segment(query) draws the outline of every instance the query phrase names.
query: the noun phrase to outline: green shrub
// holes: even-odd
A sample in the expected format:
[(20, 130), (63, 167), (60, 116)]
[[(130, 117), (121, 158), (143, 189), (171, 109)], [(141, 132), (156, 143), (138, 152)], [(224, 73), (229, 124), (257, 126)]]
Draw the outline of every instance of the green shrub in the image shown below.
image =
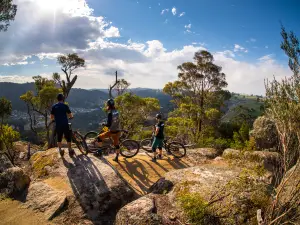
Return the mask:
[(216, 150), (221, 151), (225, 150), (225, 149), (230, 147), (230, 143), (231, 141), (227, 139), (219, 138), (217, 139), (215, 139), (214, 142), (214, 146), (213, 146)]
[(205, 201), (199, 193), (192, 193), (191, 194), (189, 190), (185, 190), (181, 192), (180, 192), (177, 199), (178, 201), (189, 221), (189, 224), (199, 225), (218, 224), (218, 222), (215, 222), (219, 219), (217, 217), (213, 215), (210, 209), (208, 202)]
[(233, 140), (230, 145), (230, 147), (236, 149), (240, 149), (240, 150), (244, 148), (244, 144), (239, 133), (238, 132), (234, 132), (233, 136)]

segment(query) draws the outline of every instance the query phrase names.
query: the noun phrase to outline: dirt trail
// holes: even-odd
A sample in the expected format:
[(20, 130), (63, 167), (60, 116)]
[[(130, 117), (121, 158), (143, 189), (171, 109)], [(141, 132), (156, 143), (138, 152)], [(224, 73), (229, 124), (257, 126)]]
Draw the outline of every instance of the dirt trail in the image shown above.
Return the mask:
[(8, 200), (4, 200), (0, 201), (0, 224), (7, 225), (50, 225), (54, 224), (50, 222), (45, 220), (45, 219), (41, 213), (37, 213), (30, 209), (24, 207), (19, 201), (12, 200), (6, 199)]

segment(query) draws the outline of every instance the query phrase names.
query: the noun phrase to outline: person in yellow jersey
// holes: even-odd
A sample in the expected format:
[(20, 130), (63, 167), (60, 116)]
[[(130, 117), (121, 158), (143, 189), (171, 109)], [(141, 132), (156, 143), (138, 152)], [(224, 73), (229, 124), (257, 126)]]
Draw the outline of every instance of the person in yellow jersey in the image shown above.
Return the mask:
[[(116, 109), (115, 107), (115, 103), (113, 99), (109, 99), (106, 103), (106, 108), (108, 112), (107, 122), (102, 124), (104, 126), (108, 127), (108, 131), (105, 132), (100, 134), (97, 138), (97, 146), (101, 148), (103, 143), (103, 139), (111, 137), (113, 140), (113, 145), (115, 146), (116, 150), (116, 155), (114, 159), (112, 159), (118, 163), (118, 159), (120, 151), (119, 141), (120, 135), (120, 128), (119, 113)], [(102, 155), (102, 151), (103, 150), (99, 149), (96, 154), (101, 156)]]

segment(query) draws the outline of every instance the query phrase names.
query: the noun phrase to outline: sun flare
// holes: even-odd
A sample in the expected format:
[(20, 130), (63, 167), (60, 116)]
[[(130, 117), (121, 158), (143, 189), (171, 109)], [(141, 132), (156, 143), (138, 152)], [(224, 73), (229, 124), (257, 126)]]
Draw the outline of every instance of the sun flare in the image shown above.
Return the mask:
[(66, 0), (39, 0), (37, 1), (40, 8), (43, 9), (51, 11), (55, 10), (62, 9), (66, 8), (68, 5), (68, 1)]

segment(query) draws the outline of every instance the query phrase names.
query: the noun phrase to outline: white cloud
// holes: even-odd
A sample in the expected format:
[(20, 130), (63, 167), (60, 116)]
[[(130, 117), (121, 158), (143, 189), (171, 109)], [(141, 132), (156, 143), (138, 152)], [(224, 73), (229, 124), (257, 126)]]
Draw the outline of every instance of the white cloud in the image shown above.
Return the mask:
[(71, 52), (77, 49), (84, 49), (88, 48), (91, 41), (100, 38), (120, 37), (119, 29), (113, 26), (101, 16), (97, 17), (92, 15), (93, 11), (87, 4), (85, 0), (64, 0), (56, 1), (57, 9), (47, 1), (29, 0), (15, 0), (18, 7), (18, 12), (14, 21), (7, 32), (2, 32), (0, 36), (0, 43), (8, 43), (4, 45), (0, 45), (0, 65), (16, 60), (14, 59), (42, 53), (54, 53), (58, 52), (62, 53)]
[(234, 52), (242, 52), (247, 53), (248, 51), (248, 50), (241, 46), (237, 44), (235, 44), (234, 47)]
[(0, 82), (7, 82), (20, 83), (33, 82), (33, 81), (32, 77), (24, 76), (15, 75), (5, 76), (1, 76), (0, 74)]
[(104, 37), (110, 38), (113, 37), (120, 37), (120, 34), (119, 29), (113, 26), (111, 26), (111, 27), (105, 30), (104, 33)]
[(183, 13), (180, 13), (179, 17), (181, 17), (185, 15), (185, 12), (181, 12)]
[(206, 43), (202, 42), (192, 42), (192, 45), (195, 45), (206, 46)]
[(165, 13), (169, 12), (169, 9), (164, 9), (161, 11), (161, 15), (163, 15)]
[(177, 14), (177, 10), (174, 6), (172, 9), (172, 14), (175, 16)]
[[(106, 88), (113, 80), (113, 75), (115, 70), (121, 71), (122, 77), (126, 79), (135, 87), (163, 88), (164, 83), (176, 80), (178, 75), (177, 66), (184, 62), (192, 61), (195, 52), (204, 49), (204, 43), (196, 42), (174, 50), (167, 50), (160, 40), (150, 40), (144, 43), (140, 43), (129, 40), (126, 44), (117, 43), (107, 38), (121, 36), (118, 28), (113, 26), (102, 17), (91, 16), (92, 10), (85, 3), (84, 8), (66, 12), (61, 10), (57, 12), (58, 17), (55, 24), (53, 18), (53, 14), (44, 9), (40, 13), (35, 1), (27, 0), (18, 0), (18, 12), (16, 20), (7, 32), (1, 33), (0, 42), (6, 44), (0, 46), (0, 65), (7, 63), (13, 65), (20, 64), (32, 64), (31, 60), (37, 60), (32, 56), (36, 56), (41, 60), (46, 59), (55, 61), (58, 54), (69, 52), (76, 52), (86, 59), (87, 68), (78, 70), (79, 78), (74, 86), (82, 88)], [(251, 63), (235, 59), (236, 54), (248, 51), (237, 43), (233, 50), (229, 50), (213, 52), (216, 64), (222, 66), (229, 85), (228, 89), (235, 92), (260, 94), (264, 94), (264, 78), (272, 79), (273, 75), (280, 78), (291, 74), (287, 66), (282, 66), (270, 55), (263, 56)], [(0, 74), (0, 81), (17, 82), (32, 82), (31, 76), (21, 76), (14, 72), (10, 75)], [(58, 68), (52, 66), (47, 63), (36, 63), (37, 73), (46, 64), (55, 71), (60, 72)], [(188, 24), (185, 29), (190, 30), (192, 25)], [(50, 77), (51, 73), (42, 75)]]
[(264, 47), (267, 49), (270, 47), (266, 46)]
[(263, 56), (257, 59), (260, 61), (270, 61), (274, 62), (273, 57), (275, 55), (272, 54), (270, 54), (268, 55)]
[(191, 29), (192, 25), (193, 24), (190, 24), (183, 26), (187, 29)]
[(256, 39), (255, 38), (251, 38), (246, 42), (256, 42)]

